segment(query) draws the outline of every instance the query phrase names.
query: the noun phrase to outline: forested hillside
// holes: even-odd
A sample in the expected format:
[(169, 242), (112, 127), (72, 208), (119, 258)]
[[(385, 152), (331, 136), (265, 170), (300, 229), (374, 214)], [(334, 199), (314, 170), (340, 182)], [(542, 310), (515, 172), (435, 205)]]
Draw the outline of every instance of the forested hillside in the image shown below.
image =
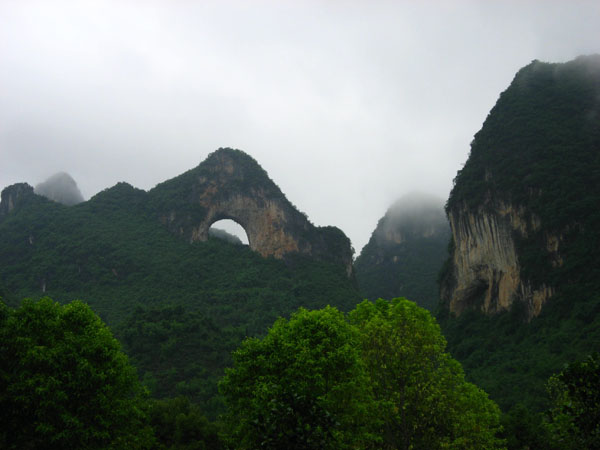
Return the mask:
[[(600, 329), (600, 56), (591, 56), (563, 64), (532, 63), (518, 72), (512, 84), (501, 96), (472, 143), (469, 159), (457, 176), (445, 209), (453, 232), (448, 246), (447, 222), (437, 207), (408, 211), (395, 204), (382, 219), (355, 265), (362, 290), (369, 298), (407, 296), (434, 310), (435, 273), (444, 247), (451, 252), (440, 273), (441, 300), (436, 313), (441, 329), (429, 313), (403, 298), (363, 302), (353, 271), (349, 239), (336, 227), (316, 227), (289, 202), (256, 161), (238, 150), (220, 149), (209, 156), (207, 162), (147, 192), (122, 182), (70, 207), (41, 196), (25, 183), (3, 189), (0, 205), (0, 297), (0, 329), (4, 363), (0, 368), (2, 414), (11, 431), (0, 430), (0, 446), (20, 449), (30, 433), (74, 448), (92, 436), (99, 442), (135, 448), (222, 448), (226, 445), (244, 448), (461, 448), (560, 449), (597, 448), (600, 437), (598, 422), (598, 356)], [(238, 220), (249, 235), (248, 247), (209, 229), (223, 217)], [(87, 372), (99, 387), (108, 372), (115, 376), (105, 388), (86, 389), (86, 398), (101, 405), (89, 411), (69, 399), (85, 384)], [(77, 421), (97, 411), (123, 426), (122, 415), (135, 414), (135, 425), (96, 430), (97, 420)], [(26, 422), (37, 413), (38, 396), (52, 399), (39, 412), (51, 421), (36, 427)], [(138, 378), (154, 398), (148, 402)], [(506, 412), (501, 431), (500, 412), (494, 401)], [(129, 356), (128, 362), (111, 330)]]
[(421, 306), (431, 311), (436, 309), (439, 297), (437, 281), (438, 274), (447, 256), (447, 250), (450, 231), (444, 212), (442, 199), (419, 193), (412, 193), (401, 198), (393, 204), (379, 221), (368, 242), (355, 262), (355, 269), (361, 292), (368, 299), (404, 297), (411, 299)]
[(552, 64), (535, 61), (518, 72), (509, 88), (503, 92), (472, 143), (469, 159), (457, 176), (446, 208), (454, 232), (450, 258), (442, 276), (442, 308), (439, 315), (452, 354), (462, 362), (470, 378), (485, 389), (507, 410), (520, 401), (538, 410), (544, 406), (546, 379), (565, 364), (598, 350), (600, 345), (600, 139), (600, 56), (589, 56), (563, 64)]
[[(84, 300), (108, 323), (121, 340), (147, 385), (159, 397), (184, 394), (201, 405), (212, 416), (220, 409), (216, 398), (216, 381), (230, 361), (230, 352), (239, 345), (243, 337), (261, 335), (279, 317), (285, 317), (299, 307), (318, 308), (330, 304), (349, 311), (360, 299), (356, 286), (343, 265), (313, 259), (305, 255), (290, 255), (286, 260), (262, 257), (247, 246), (233, 244), (214, 237), (205, 242), (190, 243), (171, 233), (158, 221), (147, 192), (121, 182), (83, 203), (68, 207), (34, 194), (31, 188), (20, 191), (19, 200), (0, 220), (0, 292), (9, 304), (16, 305), (22, 298), (48, 296), (66, 302), (76, 299)], [(18, 189), (12, 187), (5, 190), (4, 199)]]

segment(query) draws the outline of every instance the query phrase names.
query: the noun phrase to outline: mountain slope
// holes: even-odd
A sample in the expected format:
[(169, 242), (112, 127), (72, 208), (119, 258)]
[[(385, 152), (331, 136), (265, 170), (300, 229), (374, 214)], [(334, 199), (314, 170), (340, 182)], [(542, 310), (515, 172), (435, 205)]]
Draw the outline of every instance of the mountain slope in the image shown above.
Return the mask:
[(443, 200), (427, 195), (414, 193), (404, 196), (392, 205), (380, 220), (370, 239), (355, 262), (355, 270), (361, 291), (368, 299), (405, 297), (430, 310), (435, 310), (439, 296), (437, 280), (438, 273), (447, 256), (447, 248), (450, 232), (443, 208)]
[(447, 204), (447, 211), (452, 228), (455, 248), (451, 273), (447, 275), (441, 295), (451, 311), (460, 314), (463, 310), (474, 307), (490, 313), (509, 309), (514, 300), (525, 302), (528, 316), (539, 314), (543, 305), (559, 287), (570, 283), (595, 282), (600, 274), (598, 264), (588, 264), (598, 260), (597, 231), (600, 224), (600, 150), (600, 56), (581, 57), (566, 64), (549, 64), (536, 61), (519, 71), (511, 85), (501, 96), (473, 141), (468, 161), (458, 174)]
[[(49, 296), (64, 303), (76, 298), (84, 300), (124, 339), (125, 348), (136, 362), (142, 377), (156, 386), (155, 394), (171, 396), (185, 394), (205, 405), (208, 414), (216, 414), (219, 402), (214, 400), (217, 378), (229, 361), (229, 352), (236, 347), (244, 336), (261, 334), (280, 316), (287, 316), (299, 307), (320, 308), (330, 303), (344, 310), (350, 309), (361, 299), (352, 277), (348, 278), (347, 266), (335, 258), (290, 252), (284, 259), (265, 257), (247, 246), (237, 245), (215, 238), (190, 243), (161, 223), (155, 192), (145, 192), (123, 182), (101, 192), (88, 201), (68, 207), (35, 194), (30, 186), (21, 183), (4, 189), (0, 206), (0, 290), (11, 305), (25, 297)], [(204, 342), (209, 344), (189, 347), (191, 342)], [(170, 335), (163, 330), (180, 330)], [(177, 214), (186, 216), (183, 206)]]
[(551, 373), (559, 371), (563, 364), (597, 350), (600, 343), (600, 150), (600, 56), (595, 55), (560, 64), (534, 62), (520, 70), (507, 90), (503, 92), (472, 143), (470, 156), (463, 169), (458, 173), (446, 207), (452, 230), (451, 254), (442, 276), (440, 318), (452, 352), (465, 366), (467, 373), (506, 409), (520, 400), (539, 408), (545, 395), (543, 383)]

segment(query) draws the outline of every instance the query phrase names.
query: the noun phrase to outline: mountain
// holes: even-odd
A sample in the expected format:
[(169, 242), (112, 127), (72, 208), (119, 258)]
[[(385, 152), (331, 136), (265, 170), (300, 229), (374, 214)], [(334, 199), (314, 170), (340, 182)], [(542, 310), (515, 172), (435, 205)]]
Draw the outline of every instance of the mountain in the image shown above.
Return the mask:
[(242, 245), (243, 244), (240, 238), (224, 230), (216, 228), (209, 228), (209, 237), (212, 237), (224, 240), (230, 243), (238, 245)]
[[(7, 303), (14, 305), (23, 298), (49, 296), (58, 301), (84, 300), (112, 327), (155, 397), (173, 397), (184, 394), (200, 404), (213, 417), (221, 408), (215, 383), (230, 362), (230, 354), (245, 336), (262, 335), (279, 316), (286, 317), (301, 306), (315, 309), (331, 304), (343, 310), (352, 309), (361, 298), (347, 260), (352, 258), (349, 240), (340, 229), (332, 227), (314, 227), (286, 198), (255, 161), (241, 151), (220, 148), (196, 168), (147, 192), (121, 182), (86, 201), (69, 207), (33, 193), (33, 188), (23, 182), (2, 190), (0, 206), (0, 292)], [(210, 224), (222, 218), (234, 219), (245, 228), (250, 239), (250, 246), (233, 244), (221, 239), (209, 239)]]
[(473, 141), (468, 161), (457, 176), (447, 206), (454, 242), (451, 271), (445, 280), (442, 296), (450, 311), (459, 314), (467, 308), (477, 308), (491, 313), (509, 309), (514, 301), (523, 301), (529, 318), (539, 314), (547, 300), (563, 285), (598, 280), (598, 238), (600, 181), (600, 55), (579, 58), (566, 64), (549, 64), (535, 61), (518, 72), (510, 87), (503, 93)]
[(34, 192), (56, 202), (69, 206), (83, 202), (84, 199), (74, 179), (69, 174), (62, 172), (53, 175), (43, 182), (35, 186)]
[(520, 400), (539, 407), (539, 399), (545, 397), (543, 381), (553, 372), (559, 371), (565, 363), (597, 350), (600, 337), (600, 54), (558, 64), (534, 61), (519, 71), (507, 90), (503, 92), (473, 140), (467, 162), (457, 175), (446, 206), (452, 232), (451, 252), (442, 274), (440, 318), (452, 352), (462, 362), (473, 379), (506, 408)]
[(412, 193), (403, 197), (393, 204), (379, 221), (370, 239), (355, 262), (355, 273), (362, 292), (368, 299), (405, 297), (430, 310), (435, 310), (439, 296), (437, 281), (437, 275), (447, 257), (447, 248), (450, 235), (450, 229), (445, 215), (443, 201), (435, 197), (419, 193)]
[(348, 276), (352, 276), (352, 252), (350, 242), (341, 230), (334, 227), (316, 227), (288, 201), (279, 188), (253, 158), (241, 151), (232, 149), (219, 149), (208, 156), (206, 160), (197, 167), (173, 179), (160, 184), (149, 192), (150, 202), (161, 223), (174, 233), (180, 235), (190, 242), (207, 241), (209, 227), (220, 219), (232, 219), (243, 227), (247, 234), (250, 248), (264, 256), (272, 256), (278, 259), (285, 259), (287, 255), (302, 255), (345, 265)]

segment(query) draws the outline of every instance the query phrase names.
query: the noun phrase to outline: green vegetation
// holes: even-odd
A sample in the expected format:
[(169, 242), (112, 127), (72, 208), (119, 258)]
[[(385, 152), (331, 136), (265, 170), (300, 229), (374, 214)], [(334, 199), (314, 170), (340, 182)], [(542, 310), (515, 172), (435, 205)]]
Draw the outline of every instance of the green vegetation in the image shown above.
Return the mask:
[(163, 222), (170, 230), (188, 237), (192, 235), (194, 227), (206, 217), (207, 211), (200, 203), (200, 198), (209, 199), (213, 202), (225, 202), (239, 196), (254, 196), (261, 203), (265, 200), (278, 206), (284, 212), (286, 225), (296, 236), (300, 249), (309, 248), (313, 259), (332, 262), (336, 264), (349, 264), (353, 256), (350, 241), (341, 230), (335, 227), (315, 227), (285, 196), (260, 165), (250, 156), (239, 150), (228, 148), (221, 148), (211, 154), (197, 167), (179, 176), (161, 183), (149, 192), (147, 205), (153, 217)]
[[(599, 261), (600, 191), (594, 188), (600, 185), (600, 55), (576, 58), (565, 64), (552, 64), (535, 61), (518, 72), (510, 86), (500, 97), (490, 112), (481, 130), (475, 135), (468, 160), (463, 169), (458, 172), (447, 205), (447, 211), (457, 210), (463, 204), (474, 210), (478, 208), (492, 208), (500, 202), (526, 208), (529, 215), (539, 218), (542, 228), (528, 230), (528, 238), (517, 241), (523, 277), (537, 285), (544, 283), (548, 286), (561, 286), (568, 283), (582, 283), (600, 280), (600, 266), (589, 262)], [(562, 237), (560, 257), (566, 262), (562, 265), (552, 265), (546, 249), (545, 238), (549, 233)]]
[(439, 271), (447, 257), (447, 246), (450, 235), (450, 228), (443, 209), (442, 200), (425, 194), (411, 193), (401, 198), (393, 204), (379, 221), (370, 239), (355, 262), (356, 277), (364, 297), (368, 299), (406, 297), (414, 301), (420, 306), (432, 311), (437, 308), (439, 297), (438, 287), (436, 282)]
[(220, 450), (225, 448), (219, 436), (219, 424), (209, 422), (199, 407), (183, 396), (171, 399), (159, 400), (150, 400), (148, 410), (149, 422), (155, 433), (155, 450)]
[(20, 298), (38, 298), (45, 295), (67, 302), (76, 299), (84, 299), (114, 331), (135, 363), (152, 394), (159, 398), (185, 395), (197, 402), (211, 418), (221, 412), (222, 402), (217, 396), (216, 381), (230, 360), (229, 353), (246, 336), (260, 335), (279, 317), (286, 317), (299, 307), (320, 308), (330, 303), (345, 311), (350, 309), (361, 299), (356, 287), (348, 278), (344, 266), (299, 256), (289, 258), (285, 261), (262, 257), (245, 246), (236, 245), (214, 238), (202, 243), (190, 244), (172, 234), (157, 221), (148, 199), (149, 194), (121, 182), (84, 203), (69, 207), (32, 195), (0, 222), (0, 287), (7, 302), (14, 307)]
[(560, 450), (593, 449), (600, 448), (600, 356), (596, 353), (580, 361), (574, 362), (567, 366), (561, 373), (550, 378), (548, 387), (552, 402), (550, 413), (549, 429), (554, 442)]
[[(239, 150), (228, 148), (220, 148), (211, 154), (198, 166), (180, 175), (159, 184), (152, 191), (152, 209), (158, 211), (177, 211), (188, 210), (195, 194), (193, 186), (200, 180), (221, 179), (225, 177), (228, 178), (227, 189), (221, 189), (218, 193), (218, 199), (223, 199), (239, 192), (248, 192), (259, 189), (264, 191), (267, 197), (280, 199), (282, 194), (278, 187), (269, 177), (266, 171), (259, 165), (257, 161), (247, 154)], [(225, 159), (235, 161), (235, 165), (231, 165), (231, 172), (223, 171), (221, 165)]]
[(266, 448), (271, 449), (291, 448), (302, 449), (336, 449), (366, 447), (369, 440), (368, 425), (371, 421), (369, 407), (371, 402), (367, 376), (356, 346), (358, 336), (355, 329), (347, 323), (342, 313), (331, 307), (315, 311), (299, 310), (288, 320), (278, 319), (263, 339), (246, 339), (234, 354), (234, 369), (228, 369), (220, 387), (225, 397), (228, 409), (226, 425), (230, 442), (242, 449)]
[(374, 304), (364, 301), (346, 317), (333, 307), (311, 312), (301, 309), (288, 320), (279, 319), (263, 339), (247, 339), (234, 354), (234, 367), (227, 370), (220, 387), (225, 397), (228, 409), (225, 427), (229, 440), (242, 448), (309, 448), (328, 449), (354, 448), (419, 449), (449, 448), (456, 449), (485, 448), (502, 448), (502, 441), (495, 435), (500, 431), (498, 407), (480, 389), (465, 381), (460, 365), (445, 352), (445, 341), (431, 316), (427, 311), (404, 299), (395, 299), (390, 302), (379, 300)]
[(390, 243), (383, 245), (378, 245), (373, 237), (369, 242), (355, 262), (356, 275), (361, 291), (365, 297), (373, 300), (379, 298), (391, 298), (402, 296), (413, 299), (421, 306), (431, 311), (436, 309), (439, 297), (438, 287), (436, 281), (438, 273), (447, 257), (447, 245), (449, 237), (449, 231), (429, 237), (415, 237), (400, 244)]
[[(514, 236), (522, 278), (534, 289), (543, 284), (554, 289), (554, 294), (544, 306), (540, 315), (527, 322), (526, 306), (517, 300), (511, 310), (491, 317), (472, 311), (453, 317), (442, 307), (437, 316), (447, 339), (450, 353), (462, 363), (469, 379), (485, 390), (506, 412), (522, 402), (512, 416), (524, 415), (522, 408), (528, 409), (532, 415), (548, 408), (543, 382), (565, 364), (598, 350), (600, 339), (600, 203), (600, 78), (600, 55), (579, 58), (564, 64), (549, 64), (535, 61), (518, 72), (509, 88), (503, 92), (471, 144), (471, 154), (463, 169), (458, 173), (447, 206), (448, 214), (457, 214), (465, 207), (473, 214), (501, 209), (503, 204), (524, 211), (525, 219), (535, 219), (539, 226), (527, 225), (526, 234), (515, 232)], [(558, 241), (558, 252), (551, 251), (550, 235)], [(447, 264), (444, 279), (451, 273)]]
[(377, 434), (382, 439), (379, 448), (425, 449), (442, 448), (464, 449), (471, 448), (493, 449), (502, 447), (502, 443), (496, 436), (500, 429), (499, 424), (500, 411), (484, 392), (471, 383), (466, 382), (461, 366), (445, 352), (446, 342), (437, 324), (429, 312), (404, 299), (394, 299), (390, 302), (379, 300), (374, 303), (365, 301), (349, 314), (350, 321), (360, 330), (360, 345), (363, 360), (366, 364), (374, 395), (380, 424)]
[(485, 390), (506, 411), (520, 403), (534, 411), (542, 411), (548, 407), (543, 382), (567, 363), (582, 358), (595, 349), (600, 341), (600, 295), (578, 295), (579, 291), (567, 291), (553, 297), (544, 308), (539, 316), (527, 324), (525, 320), (523, 305), (517, 301), (509, 312), (489, 316), (473, 311), (465, 313), (458, 318), (448, 317), (443, 311), (438, 318), (446, 336), (451, 354), (463, 364), (469, 379)]
[(117, 329), (117, 333), (144, 383), (149, 389), (152, 396), (158, 398), (171, 398), (182, 396), (200, 406), (214, 418), (216, 413), (223, 410), (222, 402), (217, 391), (217, 382), (223, 372), (223, 368), (231, 365), (230, 353), (238, 346), (244, 335), (238, 328), (228, 327), (220, 328), (211, 320), (204, 316), (198, 311), (187, 311), (181, 306), (158, 306), (147, 308), (139, 307)]
[[(429, 312), (404, 299), (361, 303), (347, 315), (332, 307), (311, 311), (301, 308), (288, 319), (278, 319), (263, 339), (247, 338), (234, 354), (234, 367), (228, 370), (220, 385), (229, 408), (218, 422), (210, 422), (198, 406), (185, 397), (148, 400), (126, 356), (99, 317), (79, 300), (63, 306), (45, 297), (39, 301), (24, 300), (17, 310), (0, 303), (0, 378), (0, 446), (10, 449), (33, 448), (143, 448), (160, 450), (285, 448), (310, 449), (374, 448), (381, 449), (500, 449), (506, 439), (507, 449), (565, 450), (597, 448), (600, 434), (600, 359), (597, 354), (571, 364), (548, 381), (551, 405), (546, 415), (534, 414), (519, 406), (503, 417), (501, 431), (498, 407), (478, 388), (465, 381), (460, 365), (445, 352), (445, 340)], [(162, 318), (182, 311), (176, 308), (165, 308)], [(188, 323), (199, 324), (198, 317)]]
[(88, 448), (92, 449), (117, 448), (121, 449), (148, 448), (152, 442), (152, 430), (146, 426), (143, 391), (133, 368), (108, 329), (88, 306), (79, 301), (62, 306), (46, 297), (38, 302), (24, 300), (20, 308), (14, 310), (0, 303), (0, 447), (10, 449), (52, 448), (57, 449)]

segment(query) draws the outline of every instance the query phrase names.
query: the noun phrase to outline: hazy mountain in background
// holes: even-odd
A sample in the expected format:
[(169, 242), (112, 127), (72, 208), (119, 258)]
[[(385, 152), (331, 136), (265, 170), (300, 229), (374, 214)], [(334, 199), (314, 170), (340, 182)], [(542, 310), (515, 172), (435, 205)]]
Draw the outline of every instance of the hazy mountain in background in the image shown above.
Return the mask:
[(209, 236), (212, 237), (224, 240), (230, 243), (237, 245), (241, 245), (243, 244), (240, 238), (222, 229), (212, 227), (209, 230)]
[(438, 291), (437, 276), (447, 256), (447, 248), (450, 235), (450, 231), (444, 210), (443, 200), (423, 193), (412, 193), (403, 197), (393, 204), (379, 221), (369, 241), (355, 262), (355, 269), (361, 292), (369, 299), (384, 298), (405, 297), (430, 310), (435, 308), (439, 299)]
[(36, 185), (34, 189), (35, 193), (62, 204), (69, 206), (83, 202), (84, 199), (74, 179), (68, 174), (64, 172), (60, 172), (53, 175), (43, 182)]

